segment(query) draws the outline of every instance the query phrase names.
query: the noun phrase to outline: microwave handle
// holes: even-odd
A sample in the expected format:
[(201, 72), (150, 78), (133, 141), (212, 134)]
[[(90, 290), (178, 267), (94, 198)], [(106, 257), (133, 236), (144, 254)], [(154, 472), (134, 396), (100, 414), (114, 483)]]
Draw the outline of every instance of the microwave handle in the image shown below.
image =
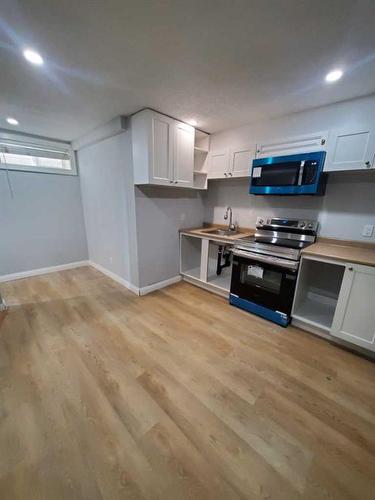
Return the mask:
[(243, 251), (236, 249), (232, 250), (233, 255), (234, 255), (260, 262), (266, 263), (277, 266), (293, 270), (298, 270), (299, 262), (285, 260), (274, 257), (257, 254), (253, 254), (249, 252)]

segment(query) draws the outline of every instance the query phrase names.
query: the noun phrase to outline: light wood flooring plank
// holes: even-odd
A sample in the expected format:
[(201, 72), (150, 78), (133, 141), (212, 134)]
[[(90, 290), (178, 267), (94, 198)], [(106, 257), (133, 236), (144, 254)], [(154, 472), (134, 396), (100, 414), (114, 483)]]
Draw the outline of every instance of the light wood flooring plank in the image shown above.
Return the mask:
[(183, 500), (187, 499), (232, 500), (372, 500), (375, 487), (375, 364), (293, 327), (285, 329), (232, 307), (222, 298), (183, 282), (139, 298), (92, 268), (86, 267), (1, 284), (1, 292), (10, 308), (0, 321), (0, 498), (16, 500), (121, 500)]

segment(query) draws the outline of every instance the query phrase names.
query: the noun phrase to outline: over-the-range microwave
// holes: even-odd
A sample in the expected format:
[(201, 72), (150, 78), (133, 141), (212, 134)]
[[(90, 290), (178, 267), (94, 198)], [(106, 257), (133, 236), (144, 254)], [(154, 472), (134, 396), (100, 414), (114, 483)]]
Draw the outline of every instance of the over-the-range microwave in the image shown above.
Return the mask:
[(327, 175), (323, 173), (324, 162), (326, 153), (323, 151), (315, 152), (283, 156), (263, 158), (253, 160), (249, 194), (262, 195), (320, 195), (324, 194), (326, 179)]

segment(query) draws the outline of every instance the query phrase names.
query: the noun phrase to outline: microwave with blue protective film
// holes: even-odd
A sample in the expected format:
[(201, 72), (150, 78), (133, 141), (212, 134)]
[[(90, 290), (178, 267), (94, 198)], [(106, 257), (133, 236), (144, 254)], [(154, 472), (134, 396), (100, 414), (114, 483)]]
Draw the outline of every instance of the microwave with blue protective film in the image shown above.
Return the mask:
[(253, 160), (249, 193), (256, 195), (324, 195), (327, 175), (323, 173), (324, 162), (326, 154), (324, 150), (318, 152), (314, 152), (291, 155), (263, 158)]

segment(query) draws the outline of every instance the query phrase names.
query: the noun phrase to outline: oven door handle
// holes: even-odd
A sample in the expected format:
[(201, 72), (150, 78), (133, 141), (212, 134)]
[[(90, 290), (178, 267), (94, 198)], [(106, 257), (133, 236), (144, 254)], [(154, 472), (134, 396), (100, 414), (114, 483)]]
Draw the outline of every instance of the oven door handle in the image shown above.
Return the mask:
[(297, 270), (300, 262), (291, 261), (274, 257), (262, 255), (236, 249), (231, 250), (234, 255), (261, 262), (293, 270)]

